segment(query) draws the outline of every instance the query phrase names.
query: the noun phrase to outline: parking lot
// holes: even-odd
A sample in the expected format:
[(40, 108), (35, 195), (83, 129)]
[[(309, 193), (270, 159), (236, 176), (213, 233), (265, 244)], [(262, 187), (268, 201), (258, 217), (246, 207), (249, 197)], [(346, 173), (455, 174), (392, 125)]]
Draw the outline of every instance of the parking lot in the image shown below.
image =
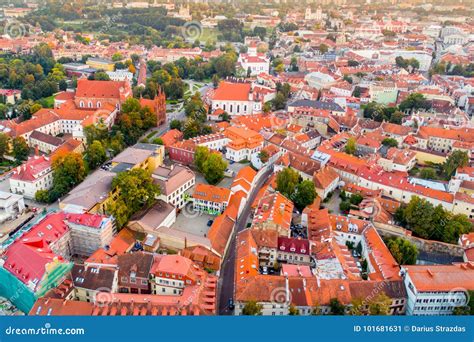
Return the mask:
[(175, 223), (171, 227), (171, 228), (190, 233), (200, 236), (207, 237), (207, 234), (210, 228), (208, 225), (209, 221), (215, 219), (215, 217), (207, 214), (203, 214), (196, 212), (191, 209), (191, 204), (188, 204), (178, 215)]

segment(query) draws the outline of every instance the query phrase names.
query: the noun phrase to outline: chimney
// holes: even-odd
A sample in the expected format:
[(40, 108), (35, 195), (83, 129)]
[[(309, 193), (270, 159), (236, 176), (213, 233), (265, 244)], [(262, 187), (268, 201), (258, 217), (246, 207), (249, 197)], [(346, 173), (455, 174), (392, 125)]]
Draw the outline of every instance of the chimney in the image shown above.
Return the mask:
[(39, 156), (39, 149), (38, 145), (35, 145), (35, 156)]

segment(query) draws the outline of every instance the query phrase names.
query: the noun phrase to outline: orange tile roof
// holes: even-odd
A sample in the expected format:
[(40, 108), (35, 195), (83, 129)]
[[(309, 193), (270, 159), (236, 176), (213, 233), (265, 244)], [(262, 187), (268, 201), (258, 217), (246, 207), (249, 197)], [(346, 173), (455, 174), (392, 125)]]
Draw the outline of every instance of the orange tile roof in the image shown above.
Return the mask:
[(421, 126), (418, 132), (418, 136), (423, 137), (421, 138), (427, 139), (430, 137), (438, 137), (453, 140), (458, 140), (466, 142), (474, 142), (474, 129), (470, 128), (460, 129), (446, 129), (444, 128)]
[(249, 101), (249, 97), (251, 89), (251, 83), (233, 83), (224, 81), (220, 82), (218, 88), (214, 92), (212, 99), (214, 100), (231, 101)]
[(444, 265), (417, 265), (403, 266), (415, 287), (419, 291), (425, 292), (440, 291), (447, 292), (457, 288), (462, 288), (466, 290), (474, 290), (474, 263), (460, 263), (462, 264)]
[(292, 201), (288, 199), (280, 193), (277, 192), (273, 194), (268, 194), (262, 197), (260, 201), (257, 209), (254, 216), (254, 224), (256, 224), (268, 222), (272, 222), (276, 224), (285, 229), (289, 229), (292, 218), (292, 213), (294, 206)]
[(330, 185), (336, 180), (340, 177), (339, 176), (334, 170), (332, 167), (325, 167), (314, 174), (313, 180), (315, 185), (315, 187), (323, 189), (325, 189)]
[(193, 196), (193, 198), (211, 202), (220, 203), (228, 202), (230, 199), (231, 192), (229, 189), (201, 183), (197, 183)]

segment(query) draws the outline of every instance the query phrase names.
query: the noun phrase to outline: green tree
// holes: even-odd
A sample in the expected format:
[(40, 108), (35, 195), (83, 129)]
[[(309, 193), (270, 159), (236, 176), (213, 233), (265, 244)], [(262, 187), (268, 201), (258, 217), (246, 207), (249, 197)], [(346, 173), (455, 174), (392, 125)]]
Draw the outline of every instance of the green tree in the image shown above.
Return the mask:
[(248, 301), (245, 305), (242, 311), (243, 316), (244, 315), (251, 316), (255, 316), (262, 315), (263, 306), (255, 301)]
[(342, 201), (339, 206), (339, 209), (344, 212), (349, 212), (351, 208), (351, 205), (349, 201)]
[(423, 168), (420, 172), (420, 177), (424, 179), (429, 179), (433, 180), (437, 179), (436, 169), (435, 171), (433, 168)]
[(344, 315), (345, 313), (345, 307), (337, 298), (333, 298), (331, 299), (329, 304), (331, 315)]
[(204, 146), (198, 146), (195, 151), (194, 158), (194, 164), (197, 168), (199, 172), (203, 173), (204, 171), (204, 165), (205, 161), (209, 158), (210, 152), (208, 148)]
[(290, 305), (289, 310), (289, 315), (292, 316), (296, 316), (300, 315), (300, 314), (299, 310), (295, 307), (296, 306)]
[(295, 192), (292, 198), (296, 207), (301, 211), (307, 206), (313, 203), (317, 195), (313, 181), (309, 180), (304, 180), (296, 186)]
[(400, 103), (399, 108), (400, 110), (404, 112), (408, 110), (427, 109), (429, 109), (431, 106), (423, 94), (417, 93), (411, 93), (407, 98)]
[(457, 151), (452, 152), (443, 165), (444, 174), (445, 174), (447, 180), (449, 180), (453, 175), (459, 167), (463, 167), (467, 166), (469, 162), (469, 157), (466, 151), (455, 150)]
[(351, 195), (349, 200), (351, 204), (355, 205), (359, 205), (363, 200), (363, 196), (359, 194), (354, 194), (352, 195)]
[(224, 172), (227, 167), (227, 162), (223, 159), (221, 155), (217, 153), (210, 153), (210, 154), (203, 164), (203, 173), (205, 178), (208, 183), (214, 185), (220, 182), (224, 177)]
[(398, 147), (398, 141), (396, 139), (392, 138), (386, 138), (384, 139), (383, 139), (382, 143), (384, 146), (393, 147)]
[(418, 255), (418, 250), (416, 245), (405, 239), (399, 237), (395, 238), (392, 238), (387, 241), (387, 246), (395, 259), (400, 265), (412, 265), (416, 263)]
[(297, 186), (299, 183), (300, 177), (299, 173), (291, 168), (286, 168), (277, 174), (277, 191), (278, 191), (290, 199), (292, 197), (295, 191)]
[(391, 114), (390, 119), (390, 123), (398, 124), (398, 125), (402, 124), (402, 121), (404, 117), (404, 114), (400, 111), (395, 111), (395, 112)]
[(119, 228), (123, 227), (128, 221), (132, 215), (143, 209), (150, 207), (154, 202), (156, 197), (160, 194), (160, 187), (154, 183), (150, 172), (147, 170), (138, 168), (120, 173), (112, 180), (112, 192), (117, 191), (119, 195), (115, 201), (111, 203), (107, 209), (107, 211), (115, 217), (117, 224)]
[(457, 307), (453, 310), (453, 314), (456, 315), (474, 315), (474, 291), (470, 290), (466, 292), (466, 293), (468, 300), (468, 302), (466, 306), (461, 307)]
[(2, 160), (4, 159), (4, 155), (8, 153), (9, 149), (9, 139), (8, 135), (4, 134), (5, 133), (0, 133), (0, 160)]
[(29, 149), (28, 145), (23, 137), (19, 136), (19, 137), (14, 138), (12, 143), (13, 147), (13, 155), (17, 161), (24, 161), (28, 159)]
[(352, 137), (348, 139), (344, 150), (345, 152), (345, 153), (349, 154), (354, 155), (357, 149), (356, 145), (356, 141), (354, 137)]
[(329, 49), (327, 45), (323, 43), (321, 43), (318, 48), (318, 49), (321, 54), (325, 54), (327, 53)]
[(156, 138), (153, 140), (153, 144), (162, 145), (164, 145), (164, 142), (161, 137), (157, 137), (159, 138)]
[(94, 80), (101, 81), (110, 81), (110, 78), (108, 74), (102, 71), (99, 71), (94, 74)]
[(50, 203), (51, 201), (51, 199), (50, 192), (46, 190), (38, 190), (35, 194), (35, 199), (37, 202), (44, 203)]
[(381, 293), (378, 295), (373, 299), (369, 301), (369, 314), (378, 316), (385, 315), (389, 315), (390, 313), (390, 308), (392, 301), (385, 293)]
[(105, 162), (107, 158), (105, 149), (101, 142), (97, 140), (96, 140), (90, 145), (89, 145), (85, 152), (85, 159), (90, 169), (94, 170)]
[(70, 153), (58, 155), (52, 160), (53, 176), (53, 185), (50, 194), (50, 201), (51, 203), (65, 194), (84, 179), (87, 173), (85, 165), (81, 155), (77, 153), (72, 152)]
[(231, 116), (226, 112), (225, 112), (221, 114), (220, 113), (219, 118), (220, 120), (226, 122), (230, 122), (231, 120)]
[(186, 116), (194, 119), (198, 121), (203, 122), (206, 120), (206, 110), (204, 106), (204, 104), (199, 93), (197, 92), (192, 96), (190, 97), (186, 104), (184, 108)]
[(261, 161), (261, 162), (265, 164), (269, 159), (269, 155), (267, 151), (265, 150), (261, 150), (259, 153), (259, 158)]
[(176, 129), (180, 131), (182, 130), (182, 121), (181, 121), (177, 119), (173, 119), (170, 123), (170, 129)]

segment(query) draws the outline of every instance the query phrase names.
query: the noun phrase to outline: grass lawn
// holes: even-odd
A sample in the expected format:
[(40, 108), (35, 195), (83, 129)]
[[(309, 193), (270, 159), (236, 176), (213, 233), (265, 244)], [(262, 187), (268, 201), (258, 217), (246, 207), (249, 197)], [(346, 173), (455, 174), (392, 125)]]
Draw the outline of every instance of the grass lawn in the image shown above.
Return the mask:
[(218, 38), (218, 29), (216, 28), (204, 28), (202, 32), (202, 34), (200, 38), (199, 37), (200, 42), (206, 43), (208, 41), (217, 42)]
[(54, 106), (54, 96), (50, 96), (50, 97), (43, 98), (37, 101), (41, 104), (43, 108), (53, 108)]

